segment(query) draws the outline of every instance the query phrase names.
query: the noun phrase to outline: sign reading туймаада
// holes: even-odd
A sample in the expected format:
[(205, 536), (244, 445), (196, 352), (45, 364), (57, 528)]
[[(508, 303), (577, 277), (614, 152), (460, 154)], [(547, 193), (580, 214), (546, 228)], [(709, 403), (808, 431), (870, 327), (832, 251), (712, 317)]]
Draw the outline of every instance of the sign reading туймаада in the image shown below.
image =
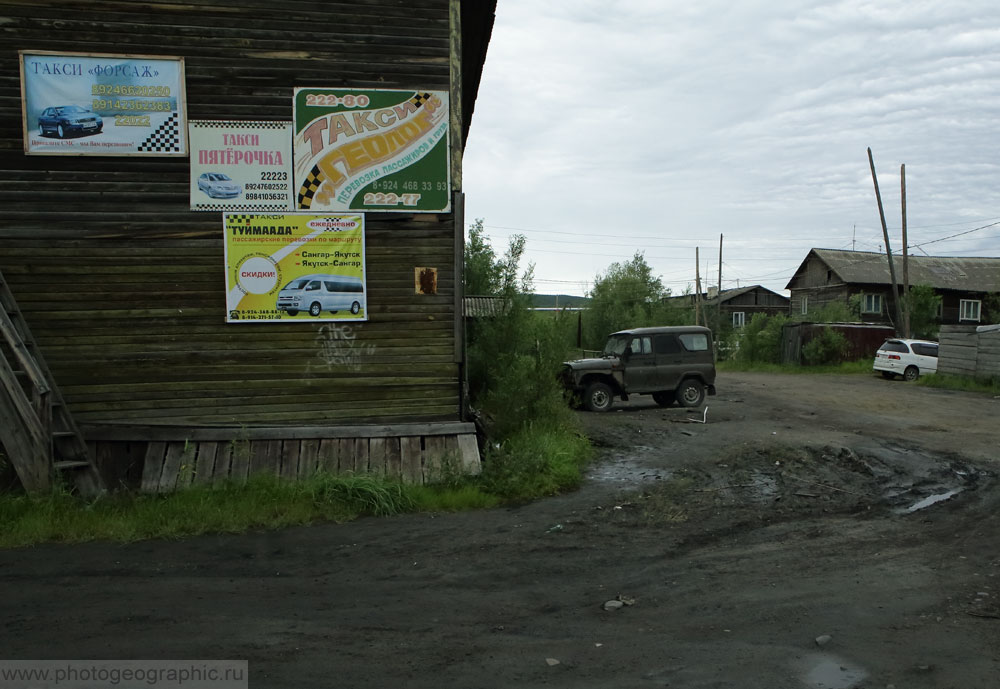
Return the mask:
[(257, 214), (223, 213), (227, 282), (227, 323), (272, 322), (364, 321), (368, 319), (365, 259), (364, 214), (316, 214), (296, 213), (267, 215)]
[(450, 210), (450, 175), (448, 95), (446, 91), (313, 88), (296, 88), (294, 95), (294, 172), (297, 209), (315, 212), (338, 211), (445, 212)]

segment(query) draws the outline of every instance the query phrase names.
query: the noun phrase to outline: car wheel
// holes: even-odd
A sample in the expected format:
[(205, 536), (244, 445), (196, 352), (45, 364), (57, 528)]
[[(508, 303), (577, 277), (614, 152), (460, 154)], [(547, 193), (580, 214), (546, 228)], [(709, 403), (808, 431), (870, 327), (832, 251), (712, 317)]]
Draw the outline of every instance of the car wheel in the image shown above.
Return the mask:
[(56, 130), (57, 136), (61, 139), (65, 138), (66, 134), (64, 129), (62, 125), (58, 124)]
[(684, 407), (698, 407), (703, 403), (705, 396), (705, 387), (697, 380), (689, 378), (683, 381), (676, 392), (679, 404)]
[(359, 302), (355, 301), (352, 305), (350, 310), (352, 314), (358, 314), (361, 308)]
[(315, 302), (310, 305), (309, 314), (314, 317), (318, 317), (321, 312), (321, 306), (319, 302)]
[(916, 380), (919, 376), (919, 369), (915, 366), (910, 365), (905, 369), (903, 374), (904, 380), (912, 382)]
[(39, 135), (42, 136), (46, 136), (47, 134), (45, 129), (41, 121), (39, 121), (38, 124)]
[(287, 310), (288, 315), (293, 316), (297, 315), (299, 310), (295, 309), (287, 309), (286, 312)]
[(600, 382), (594, 382), (587, 386), (584, 398), (584, 404), (589, 411), (596, 412), (603, 412), (607, 411), (611, 408), (613, 400), (613, 396), (611, 388), (606, 383)]
[(887, 371), (882, 371), (881, 373), (882, 377), (888, 380), (894, 379), (895, 378), (895, 374), (891, 372)]
[(676, 400), (676, 394), (672, 391), (660, 391), (652, 393), (652, 396), (655, 402), (662, 407), (670, 407)]

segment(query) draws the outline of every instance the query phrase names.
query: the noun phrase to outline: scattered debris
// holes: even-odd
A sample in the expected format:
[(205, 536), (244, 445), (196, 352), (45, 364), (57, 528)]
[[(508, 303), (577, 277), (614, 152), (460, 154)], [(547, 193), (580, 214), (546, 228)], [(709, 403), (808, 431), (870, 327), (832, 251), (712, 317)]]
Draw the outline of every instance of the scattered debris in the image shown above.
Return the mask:
[(827, 634), (819, 636), (815, 638), (816, 645), (821, 647), (826, 645), (832, 640), (832, 636)]
[(613, 599), (606, 601), (603, 605), (603, 609), (607, 611), (611, 611), (620, 609), (624, 607), (624, 603), (619, 600)]
[(957, 494), (962, 492), (962, 488), (956, 488), (943, 493), (931, 495), (919, 501), (903, 511), (903, 513), (912, 513), (923, 509), (939, 502), (947, 500)]
[(563, 530), (563, 525), (561, 524), (556, 524), (548, 529), (547, 528), (547, 533), (557, 532)]
[(551, 667), (552, 666), (556, 666), (560, 664), (560, 660), (553, 658), (546, 658), (545, 660), (547, 664)]

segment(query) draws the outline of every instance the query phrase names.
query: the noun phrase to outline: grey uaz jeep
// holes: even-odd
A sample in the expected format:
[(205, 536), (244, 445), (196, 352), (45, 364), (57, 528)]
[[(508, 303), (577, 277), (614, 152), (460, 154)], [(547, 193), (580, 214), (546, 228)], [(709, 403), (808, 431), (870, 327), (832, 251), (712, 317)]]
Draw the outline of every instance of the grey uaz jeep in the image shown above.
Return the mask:
[(609, 335), (600, 357), (565, 362), (561, 375), (562, 383), (581, 399), (584, 406), (591, 411), (606, 411), (611, 408), (615, 396), (625, 400), (635, 394), (651, 394), (659, 406), (669, 406), (676, 402), (685, 407), (697, 407), (703, 403), (706, 394), (714, 396), (716, 375), (711, 330), (698, 326), (634, 328)]

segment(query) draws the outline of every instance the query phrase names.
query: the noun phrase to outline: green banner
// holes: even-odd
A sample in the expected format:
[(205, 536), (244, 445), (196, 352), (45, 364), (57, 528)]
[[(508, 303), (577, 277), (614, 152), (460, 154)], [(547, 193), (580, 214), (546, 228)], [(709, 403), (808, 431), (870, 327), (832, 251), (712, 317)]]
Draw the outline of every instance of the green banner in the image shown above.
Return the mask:
[(443, 91), (314, 88), (296, 88), (294, 95), (294, 177), (297, 209), (313, 211), (445, 212), (450, 210), (450, 175), (448, 93)]

